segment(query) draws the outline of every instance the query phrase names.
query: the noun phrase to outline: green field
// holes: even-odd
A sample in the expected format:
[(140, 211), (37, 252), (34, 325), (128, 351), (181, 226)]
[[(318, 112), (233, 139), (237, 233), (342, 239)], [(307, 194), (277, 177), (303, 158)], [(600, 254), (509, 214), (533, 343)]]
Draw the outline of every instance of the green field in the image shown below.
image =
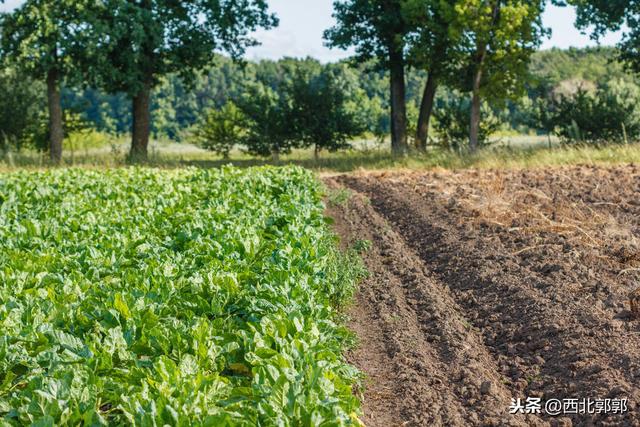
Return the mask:
[(359, 374), (344, 362), (342, 352), (352, 338), (339, 322), (341, 304), (349, 298), (360, 270), (350, 257), (339, 252), (323, 214), (322, 189), (311, 173), (298, 167), (238, 169), (228, 167), (217, 170), (186, 169), (166, 171), (146, 169), (19, 171), (0, 175), (0, 425), (130, 425), (340, 425), (357, 424), (359, 405), (352, 389)]

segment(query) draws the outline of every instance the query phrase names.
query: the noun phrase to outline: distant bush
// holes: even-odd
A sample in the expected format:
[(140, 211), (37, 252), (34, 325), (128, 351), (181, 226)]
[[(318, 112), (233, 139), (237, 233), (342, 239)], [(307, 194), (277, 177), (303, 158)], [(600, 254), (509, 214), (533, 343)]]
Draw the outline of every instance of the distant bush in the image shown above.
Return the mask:
[(366, 131), (368, 126), (367, 122), (360, 112), (360, 106), (366, 97), (363, 91), (358, 88), (357, 76), (343, 64), (321, 66), (319, 64), (315, 67), (299, 68), (292, 73), (291, 79), (285, 90), (289, 94), (291, 108), (288, 112), (290, 122), (294, 126), (295, 138), (301, 141), (303, 147), (314, 147), (316, 158), (323, 149), (332, 152), (351, 147), (350, 142), (353, 138), (360, 136)]
[(322, 150), (333, 152), (351, 147), (350, 142), (367, 131), (377, 129), (369, 120), (368, 113), (373, 109), (361, 107), (367, 100), (366, 94), (358, 86), (358, 76), (344, 64), (323, 65), (314, 60), (308, 60), (294, 67), (284, 67), (281, 73), (261, 76), (259, 81), (246, 81), (241, 92), (234, 101), (229, 101), (220, 108), (209, 110), (196, 126), (191, 139), (197, 145), (227, 157), (234, 146), (238, 145), (248, 154), (265, 157), (271, 155), (275, 161), (283, 154), (289, 154), (293, 149), (313, 147), (317, 158)]
[(612, 142), (621, 142), (637, 139), (640, 133), (640, 110), (638, 105), (640, 101), (640, 88), (634, 84), (621, 80), (616, 80), (600, 86), (595, 90), (578, 89), (574, 94), (554, 96), (540, 102), (538, 106), (538, 119), (541, 127), (548, 132), (557, 135), (564, 143), (588, 143), (592, 144)]
[(201, 147), (227, 158), (235, 145), (240, 143), (243, 137), (246, 133), (244, 123), (246, 120), (240, 109), (233, 102), (229, 102), (219, 109), (213, 108), (208, 111), (196, 126), (191, 138), (192, 142)]
[(29, 145), (29, 134), (33, 125), (45, 110), (45, 100), (42, 94), (44, 90), (41, 83), (29, 79), (12, 68), (2, 68), (0, 74), (0, 158), (6, 152), (14, 150), (20, 151), (24, 146)]
[[(85, 119), (80, 113), (68, 110), (65, 110), (63, 116), (63, 124), (65, 139), (64, 144), (66, 148), (73, 150), (94, 148), (98, 148), (109, 145), (111, 141), (111, 137), (107, 134), (102, 132), (98, 132), (94, 127), (93, 123)], [(48, 114), (43, 111), (28, 125), (23, 138), (25, 145), (40, 151), (47, 151), (49, 143), (49, 123)]]
[(115, 138), (113, 135), (93, 129), (85, 129), (87, 130), (74, 131), (66, 135), (66, 137), (63, 144), (67, 150), (78, 151), (108, 147), (110, 147), (114, 142)]
[[(457, 151), (463, 150), (468, 144), (470, 129), (470, 120), (471, 102), (469, 98), (452, 92), (447, 98), (439, 100), (433, 114), (434, 116), (434, 129), (438, 137), (437, 144), (445, 148)], [(500, 129), (501, 125), (500, 121), (488, 104), (484, 103), (482, 107), (482, 112), (479, 137), (479, 142), (480, 146), (489, 144), (489, 137)]]

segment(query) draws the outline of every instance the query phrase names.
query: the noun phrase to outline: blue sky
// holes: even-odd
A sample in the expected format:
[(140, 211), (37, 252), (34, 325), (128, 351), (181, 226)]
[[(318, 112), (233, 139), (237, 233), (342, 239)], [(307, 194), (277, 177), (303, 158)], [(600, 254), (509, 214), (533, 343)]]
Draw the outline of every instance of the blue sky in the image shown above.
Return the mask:
[[(277, 59), (286, 56), (300, 57), (309, 56), (315, 57), (324, 61), (333, 61), (346, 57), (350, 53), (339, 50), (331, 50), (323, 46), (322, 35), (324, 30), (332, 25), (334, 21), (331, 16), (333, 0), (269, 0), (270, 8), (280, 17), (280, 24), (279, 28), (267, 32), (261, 31), (256, 34), (257, 38), (262, 41), (262, 46), (250, 49), (247, 54), (247, 59), (260, 59), (264, 58)], [(542, 48), (560, 47), (560, 48), (589, 46), (597, 44), (574, 28), (575, 13), (573, 9), (548, 6), (544, 16), (544, 24), (552, 29), (552, 38), (544, 41)], [(620, 39), (620, 33), (610, 34), (600, 42), (604, 45), (613, 45)], [(8, 10), (22, 3), (22, 0), (6, 0), (4, 5), (0, 5), (0, 10)]]

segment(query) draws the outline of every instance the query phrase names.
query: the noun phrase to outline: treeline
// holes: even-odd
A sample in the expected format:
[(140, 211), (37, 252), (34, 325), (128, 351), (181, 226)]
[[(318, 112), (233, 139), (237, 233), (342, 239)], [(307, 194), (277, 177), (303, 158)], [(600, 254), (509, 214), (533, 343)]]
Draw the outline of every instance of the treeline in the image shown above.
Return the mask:
[[(212, 66), (197, 74), (189, 88), (178, 75), (167, 75), (153, 92), (151, 107), (151, 132), (157, 138), (194, 142), (225, 155), (230, 145), (241, 144), (248, 125), (238, 106), (251, 88), (263, 83), (287, 98), (286, 90), (297, 71), (304, 68), (333, 75), (343, 90), (344, 106), (358, 116), (353, 131), (382, 140), (390, 134), (388, 74), (369, 63), (355, 66), (348, 61), (324, 65), (312, 59), (288, 59), (237, 64), (228, 57), (218, 56)], [(567, 98), (564, 107), (593, 100), (595, 94), (611, 94), (612, 98), (640, 105), (637, 95), (639, 86), (634, 75), (627, 72), (616, 58), (616, 49), (608, 47), (541, 51), (533, 54), (524, 85), (525, 93), (520, 98), (499, 104), (485, 105), (480, 142), (485, 143), (492, 132), (528, 134), (533, 133), (551, 133), (561, 136), (570, 130), (568, 141), (575, 135), (572, 120), (576, 122), (586, 136), (590, 135), (588, 123), (603, 123), (580, 111), (559, 112), (553, 116), (560, 122), (554, 125), (551, 115), (541, 116), (543, 112), (551, 113), (563, 94)], [(47, 126), (46, 99), (41, 83), (25, 78), (10, 68), (0, 73), (0, 88), (6, 96), (0, 98), (0, 127), (6, 137), (2, 139), (13, 148), (28, 146), (47, 150)], [(62, 102), (67, 128), (89, 128), (111, 134), (127, 134), (131, 127), (130, 101), (125, 93), (110, 95), (96, 89), (63, 87)], [(467, 143), (469, 102), (460, 92), (441, 86), (436, 92), (429, 144), (458, 149)], [(427, 77), (425, 72), (411, 68), (407, 71), (407, 112), (411, 142), (414, 138), (423, 88)], [(617, 116), (620, 120), (635, 122), (637, 117), (635, 108), (622, 109)], [(615, 125), (614, 140), (623, 138), (620, 122)], [(289, 140), (296, 139), (297, 129), (289, 128)], [(627, 128), (628, 138), (633, 138), (636, 124)], [(579, 88), (587, 90), (586, 97), (575, 97)], [(328, 144), (327, 149), (344, 148), (346, 144)], [(296, 109), (290, 109), (288, 115), (296, 114)]]
[[(547, 30), (540, 23), (545, 1), (487, 0), (335, 1), (336, 26), (326, 31), (325, 40), (335, 48), (355, 47), (356, 55), (348, 61), (324, 65), (312, 59), (288, 59), (250, 63), (238, 61), (246, 47), (256, 43), (248, 35), (257, 27), (268, 28), (278, 24), (264, 1), (218, 2), (214, 6), (198, 2), (113, 2), (28, 0), (22, 7), (1, 17), (0, 53), (2, 57), (0, 113), (2, 144), (19, 148), (28, 143), (50, 151), (53, 162), (59, 161), (63, 135), (89, 126), (105, 132), (132, 134), (131, 158), (145, 159), (149, 135), (192, 141), (226, 156), (233, 145), (241, 144), (252, 154), (277, 156), (295, 147), (314, 146), (317, 151), (343, 149), (356, 136), (369, 135), (382, 139), (391, 134), (393, 153), (403, 156), (412, 148), (422, 152), (432, 143), (459, 150), (476, 150), (497, 130), (553, 133), (570, 142), (637, 138), (637, 91), (631, 47), (536, 51)], [(579, 26), (596, 22), (598, 32), (632, 16), (632, 8), (614, 16), (605, 7), (578, 3)]]
[(14, 68), (17, 76), (31, 78), (42, 82), (46, 88), (48, 117), (48, 148), (53, 164), (61, 161), (65, 122), (60, 88), (64, 83), (69, 87), (93, 87), (110, 94), (125, 93), (130, 102), (131, 120), (131, 148), (129, 156), (132, 161), (146, 160), (151, 126), (151, 94), (165, 76), (176, 74), (181, 76), (187, 85), (192, 79), (193, 72), (208, 66), (216, 52), (223, 52), (234, 58), (242, 57), (247, 47), (258, 43), (250, 35), (259, 28), (270, 29), (279, 22), (269, 11), (266, 0), (249, 0), (238, 2), (233, 0), (203, 1), (142, 0), (134, 2), (121, 0), (96, 1), (92, 0), (27, 0), (12, 13), (0, 15), (0, 59)]

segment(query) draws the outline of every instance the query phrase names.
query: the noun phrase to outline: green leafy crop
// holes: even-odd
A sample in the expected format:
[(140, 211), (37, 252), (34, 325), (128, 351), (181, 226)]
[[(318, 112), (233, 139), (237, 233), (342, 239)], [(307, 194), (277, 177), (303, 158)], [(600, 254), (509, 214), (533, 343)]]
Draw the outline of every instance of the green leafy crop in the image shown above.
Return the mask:
[(91, 170), (62, 170), (0, 174), (0, 343), (0, 425), (215, 425), (357, 425), (358, 403), (351, 390), (358, 373), (343, 361), (341, 352), (351, 336), (337, 321), (337, 305), (349, 296), (357, 271), (340, 268), (346, 263), (324, 221), (320, 187), (309, 172), (299, 168), (264, 168), (245, 170), (226, 168), (217, 171), (197, 170), (158, 171), (149, 169)]

